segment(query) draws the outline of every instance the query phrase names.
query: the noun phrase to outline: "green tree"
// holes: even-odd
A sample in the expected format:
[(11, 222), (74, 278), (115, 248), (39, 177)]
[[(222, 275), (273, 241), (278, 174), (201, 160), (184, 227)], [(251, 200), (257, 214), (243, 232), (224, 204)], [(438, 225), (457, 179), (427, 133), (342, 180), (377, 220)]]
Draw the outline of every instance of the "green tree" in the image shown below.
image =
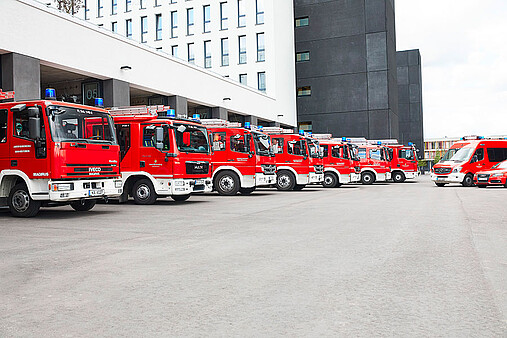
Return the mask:
[(438, 150), (435, 155), (435, 157), (433, 161), (433, 164), (435, 164), (439, 162), (441, 158), (442, 155), (440, 150)]
[(78, 13), (81, 6), (83, 2), (83, 0), (53, 0), (59, 10), (73, 15)]

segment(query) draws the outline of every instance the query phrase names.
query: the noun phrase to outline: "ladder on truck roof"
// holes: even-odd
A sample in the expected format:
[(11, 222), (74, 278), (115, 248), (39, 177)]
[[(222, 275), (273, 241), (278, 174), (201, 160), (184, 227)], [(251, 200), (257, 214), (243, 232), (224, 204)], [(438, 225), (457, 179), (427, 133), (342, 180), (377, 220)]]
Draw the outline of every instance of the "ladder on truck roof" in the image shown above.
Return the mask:
[(15, 93), (16, 92), (12, 91), (3, 92), (1, 88), (0, 90), (0, 100), (14, 99)]
[(108, 111), (111, 115), (116, 116), (142, 116), (146, 115), (151, 116), (158, 116), (158, 114), (171, 108), (168, 106), (158, 105), (156, 106), (139, 106), (121, 107), (117, 107), (109, 108)]
[(279, 127), (264, 127), (262, 131), (267, 134), (294, 134), (294, 130), (290, 129), (287, 129)]
[(241, 123), (237, 122), (231, 122), (226, 120), (220, 119), (202, 119), (200, 120), (203, 125), (207, 127), (238, 127), (242, 127)]

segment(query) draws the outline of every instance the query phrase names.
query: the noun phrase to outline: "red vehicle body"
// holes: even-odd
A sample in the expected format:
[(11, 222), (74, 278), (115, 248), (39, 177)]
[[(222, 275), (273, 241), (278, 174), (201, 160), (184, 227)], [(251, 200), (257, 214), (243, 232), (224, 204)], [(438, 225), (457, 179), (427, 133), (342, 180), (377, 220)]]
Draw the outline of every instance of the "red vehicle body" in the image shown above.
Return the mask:
[(92, 209), (98, 199), (119, 196), (122, 192), (122, 184), (119, 171), (119, 150), (111, 117), (105, 110), (93, 107), (48, 100), (0, 103), (0, 205), (8, 205), (13, 216), (23, 217), (35, 216), (41, 206), (69, 204), (77, 211), (86, 211)]
[(320, 156), (319, 146), (317, 141), (298, 134), (287, 134), (281, 133), (281, 128), (272, 127), (263, 129), (270, 134), (274, 152), (276, 156), (276, 163), (277, 175), (276, 186), (278, 190), (286, 191), (289, 190), (300, 190), (309, 184), (321, 184), (324, 178), (323, 169), (323, 162)]
[(477, 172), (474, 177), (474, 183), (480, 188), (484, 188), (488, 186), (497, 186), (502, 185), (507, 188), (507, 161), (502, 161), (493, 166), (490, 170), (482, 171)]
[[(360, 163), (358, 158), (355, 157), (354, 145), (342, 141), (338, 139), (332, 139), (330, 136), (326, 139), (319, 139), (320, 148), (322, 149), (324, 168), (324, 180), (322, 184), (324, 187), (329, 188), (337, 187), (343, 184), (357, 182), (359, 182), (361, 177), (360, 172)], [(323, 138), (325, 136), (319, 136)]]
[(276, 168), (274, 155), (271, 151), (269, 136), (255, 130), (244, 128), (238, 123), (229, 123), (224, 120), (213, 119), (211, 120), (202, 120), (209, 130), (213, 143), (213, 152), (212, 156), (213, 168), (213, 188), (221, 195), (235, 195), (239, 192), (245, 195), (252, 193), (256, 187), (265, 186), (269, 186), (275, 183), (276, 179)]
[(373, 184), (375, 182), (384, 182), (391, 179), (390, 152), (387, 146), (367, 144), (359, 144), (357, 150), (357, 156), (360, 160), (361, 174), (361, 183), (367, 185)]
[(465, 142), (454, 155), (447, 160), (441, 161), (434, 166), (431, 174), (431, 178), (437, 186), (442, 187), (447, 184), (452, 183), (460, 183), (466, 187), (474, 185), (474, 176), (477, 172), (488, 170), (498, 163), (507, 159), (507, 140), (496, 140), (490, 139), (486, 140), (481, 138)]
[(165, 113), (168, 107), (155, 106), (153, 107), (132, 107), (120, 108), (111, 110), (116, 128), (121, 157), (121, 175), (125, 191), (119, 201), (126, 201), (129, 195), (133, 197), (136, 204), (153, 204), (159, 196), (165, 197), (169, 196), (176, 201), (183, 201), (189, 198), (191, 194), (208, 192), (212, 191), (211, 172), (211, 156), (207, 130), (202, 124), (187, 119), (169, 118)]
[(390, 151), (391, 165), (391, 177), (394, 183), (399, 183), (403, 182), (407, 179), (414, 179), (420, 175), (418, 168), (417, 153), (416, 148), (412, 145), (409, 144), (408, 146), (402, 145), (387, 145), (387, 147), (393, 151)]

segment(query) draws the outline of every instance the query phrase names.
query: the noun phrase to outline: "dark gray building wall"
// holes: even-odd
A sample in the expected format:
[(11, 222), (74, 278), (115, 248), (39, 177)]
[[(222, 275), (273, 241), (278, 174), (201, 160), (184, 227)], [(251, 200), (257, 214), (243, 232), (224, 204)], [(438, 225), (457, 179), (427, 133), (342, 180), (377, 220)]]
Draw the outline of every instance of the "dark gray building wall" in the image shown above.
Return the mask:
[(123, 81), (115, 79), (111, 79), (103, 81), (104, 103), (105, 107), (122, 107), (130, 105), (130, 87), (128, 82)]
[(176, 110), (175, 111), (176, 115), (180, 114), (183, 115), (187, 116), (188, 114), (188, 103), (186, 98), (185, 97), (177, 96), (171, 96), (169, 97), (168, 98), (168, 104), (171, 108)]
[(423, 121), (422, 91), (421, 58), (419, 50), (409, 50), (407, 51), (401, 51), (397, 52), (398, 93), (399, 100), (400, 138), (400, 142), (407, 144), (412, 141), (420, 149), (419, 156), (424, 156), (423, 152), (424, 144)]
[(360, 136), (370, 138), (398, 138), (399, 127), (397, 90), (394, 9), (392, 0), (295, 0), (295, 18), (309, 17), (309, 26), (295, 28), (296, 52), (310, 52), (310, 61), (296, 62), (297, 87), (311, 86), (311, 96), (298, 97), (297, 101), (299, 122), (312, 122), (313, 133), (330, 132), (337, 136)]
[(40, 78), (40, 60), (27, 56), (15, 53), (10, 53), (1, 55), (1, 60), (2, 70), (1, 74), (2, 78), (2, 89), (5, 91), (15, 91), (15, 101), (40, 99), (41, 95)]

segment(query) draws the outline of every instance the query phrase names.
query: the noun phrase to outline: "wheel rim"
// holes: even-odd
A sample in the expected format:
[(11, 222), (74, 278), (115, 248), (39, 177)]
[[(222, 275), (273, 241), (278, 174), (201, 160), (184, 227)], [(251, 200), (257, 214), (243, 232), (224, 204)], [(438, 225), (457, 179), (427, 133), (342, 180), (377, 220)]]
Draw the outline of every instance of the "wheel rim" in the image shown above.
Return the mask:
[(472, 178), (470, 176), (466, 176), (468, 177), (465, 177), (465, 181), (466, 185), (472, 185)]
[(364, 175), (363, 177), (363, 181), (366, 182), (370, 182), (371, 180), (371, 176), (367, 174), (368, 175)]
[(331, 176), (327, 175), (326, 177), (325, 175), (324, 181), (325, 185), (332, 185), (334, 183), (334, 179)]
[(291, 181), (288, 175), (280, 175), (278, 178), (278, 185), (282, 188), (288, 188), (290, 186), (291, 182)]
[(136, 192), (137, 197), (141, 200), (145, 200), (149, 198), (151, 193), (150, 190), (150, 189), (147, 185), (143, 184), (139, 186)]
[(397, 181), (401, 181), (402, 177), (401, 179), (401, 174), (396, 174), (395, 177), (396, 182)]
[(23, 190), (18, 190), (14, 194), (13, 193), (12, 204), (14, 208), (17, 212), (22, 212), (26, 211), (29, 207), (30, 203), (30, 198), (27, 192)]
[(230, 192), (234, 190), (235, 186), (234, 180), (231, 176), (227, 175), (221, 178), (219, 182), (220, 189), (225, 192)]

